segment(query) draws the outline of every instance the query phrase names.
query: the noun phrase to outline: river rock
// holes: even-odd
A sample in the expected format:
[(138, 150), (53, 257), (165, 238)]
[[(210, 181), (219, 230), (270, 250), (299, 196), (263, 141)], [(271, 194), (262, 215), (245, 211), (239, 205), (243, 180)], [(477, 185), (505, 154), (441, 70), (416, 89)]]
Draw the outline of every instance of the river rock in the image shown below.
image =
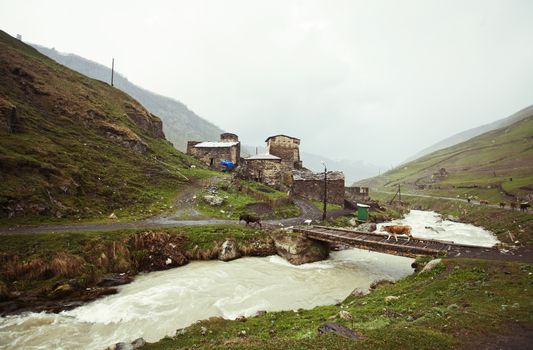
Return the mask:
[(376, 231), (377, 228), (376, 223), (364, 223), (358, 226), (357, 227), (357, 231), (366, 232), (372, 232)]
[(203, 196), (203, 198), (206, 203), (212, 206), (219, 206), (223, 204), (224, 200), (223, 198), (217, 195), (207, 195)]
[(455, 222), (460, 222), (460, 218), (456, 216), (450, 215), (448, 215), (447, 218), (447, 220)]
[(146, 341), (142, 338), (138, 338), (131, 343), (133, 349), (137, 349), (142, 347), (146, 345)]
[(370, 288), (371, 289), (373, 290), (383, 286), (394, 284), (396, 282), (389, 280), (383, 279), (381, 280), (375, 281), (371, 283)]
[(62, 298), (72, 293), (74, 290), (73, 286), (69, 283), (68, 282), (66, 283), (60, 284), (56, 287), (53, 290), (50, 294), (50, 297), (55, 299), (60, 298)]
[(274, 241), (277, 253), (279, 255), (294, 265), (299, 265), (323, 260), (327, 258), (329, 254), (329, 246), (327, 243), (318, 241), (311, 240), (301, 236), (288, 235), (284, 234), (279, 234), (274, 237)]
[(318, 333), (321, 334), (332, 333), (346, 338), (353, 339), (357, 339), (358, 337), (357, 333), (350, 329), (344, 326), (337, 323), (328, 323), (321, 325), (318, 329)]
[(442, 260), (440, 259), (436, 259), (429, 261), (424, 267), (420, 273), (423, 273), (431, 271), (437, 266), (441, 263)]
[(102, 287), (111, 287), (130, 283), (133, 279), (133, 278), (125, 273), (112, 273), (106, 275), (98, 282), (97, 286)]
[(132, 344), (124, 342), (118, 342), (120, 343), (116, 343), (113, 349), (116, 350), (134, 350), (134, 348), (132, 345)]
[(220, 252), (218, 256), (218, 259), (224, 261), (228, 261), (236, 259), (240, 257), (241, 253), (237, 244), (234, 240), (227, 240), (222, 244)]

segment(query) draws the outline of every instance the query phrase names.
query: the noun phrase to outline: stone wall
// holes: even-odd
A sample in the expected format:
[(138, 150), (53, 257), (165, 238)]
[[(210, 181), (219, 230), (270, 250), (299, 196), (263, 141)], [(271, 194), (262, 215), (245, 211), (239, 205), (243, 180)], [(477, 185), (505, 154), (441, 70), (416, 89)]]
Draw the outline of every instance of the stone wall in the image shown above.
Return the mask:
[[(301, 176), (293, 176), (292, 190), (292, 194), (303, 197), (310, 200), (323, 201), (324, 189), (324, 178), (323, 174), (314, 174), (308, 178), (305, 178)], [(344, 181), (344, 175), (341, 176), (336, 173), (328, 173), (327, 190), (327, 201), (334, 204), (343, 205), (345, 192)]]
[(270, 186), (276, 187), (281, 184), (281, 160), (261, 159), (245, 159), (242, 165), (242, 176), (247, 179), (263, 183)]
[(369, 191), (368, 187), (359, 187), (356, 186), (352, 187), (345, 187), (345, 199), (352, 201), (361, 201), (368, 200), (369, 198)]

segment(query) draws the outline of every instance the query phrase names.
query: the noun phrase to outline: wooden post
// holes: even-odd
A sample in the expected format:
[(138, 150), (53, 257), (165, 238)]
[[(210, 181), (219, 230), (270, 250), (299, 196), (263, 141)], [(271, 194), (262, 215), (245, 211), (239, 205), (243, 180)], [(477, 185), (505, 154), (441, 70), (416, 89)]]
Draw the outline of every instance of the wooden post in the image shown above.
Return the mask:
[(114, 58), (112, 58), (112, 65), (111, 80), (111, 86), (114, 86)]
[(322, 219), (323, 221), (326, 220), (327, 214), (327, 168), (324, 162), (324, 185), (323, 212)]

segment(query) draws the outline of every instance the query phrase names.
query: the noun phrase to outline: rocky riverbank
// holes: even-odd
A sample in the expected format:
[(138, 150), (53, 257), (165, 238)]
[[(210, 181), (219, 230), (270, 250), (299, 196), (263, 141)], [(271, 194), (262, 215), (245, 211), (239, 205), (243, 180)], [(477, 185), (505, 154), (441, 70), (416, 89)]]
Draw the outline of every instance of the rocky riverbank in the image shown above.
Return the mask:
[[(84, 234), (73, 234), (51, 240), (56, 249), (51, 252), (47, 244), (42, 241), (44, 235), (18, 236), (19, 244), (24, 246), (22, 251), (31, 251), (28, 256), (5, 252), (0, 253), (0, 315), (15, 314), (27, 311), (35, 311), (58, 312), (74, 308), (103, 296), (116, 293), (116, 286), (131, 282), (138, 273), (164, 270), (182, 266), (193, 260), (216, 260), (227, 261), (246, 256), (266, 256), (278, 254), (294, 264), (308, 263), (328, 258), (329, 250), (327, 245), (295, 236), (285, 231), (254, 230), (237, 226), (206, 226), (203, 233), (201, 227), (187, 228), (176, 230), (102, 233)], [(9, 237), (14, 241), (18, 237)]]

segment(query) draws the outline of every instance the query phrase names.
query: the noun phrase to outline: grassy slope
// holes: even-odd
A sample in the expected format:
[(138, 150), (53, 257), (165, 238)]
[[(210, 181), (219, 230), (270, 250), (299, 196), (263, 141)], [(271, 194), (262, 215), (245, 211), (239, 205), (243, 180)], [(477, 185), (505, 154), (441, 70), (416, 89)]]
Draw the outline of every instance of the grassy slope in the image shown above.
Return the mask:
[[(219, 206), (212, 206), (208, 204), (202, 199), (204, 195), (212, 194), (206, 189), (200, 193), (196, 205), (197, 209), (206, 216), (224, 219), (238, 219), (241, 214), (249, 214), (261, 217), (262, 219), (283, 218), (295, 217), (301, 214), (298, 207), (291, 203), (277, 206), (273, 206), (267, 203), (279, 200), (289, 200), (288, 194), (277, 190), (261, 183), (244, 180), (239, 180), (239, 184), (228, 182), (223, 182), (218, 185), (216, 195), (222, 197), (225, 201)], [(264, 211), (254, 209), (254, 205), (265, 204)]]
[[(75, 219), (105, 217), (114, 211), (117, 215), (133, 217), (148, 215), (165, 207), (171, 197), (191, 179), (208, 175), (202, 170), (189, 170), (188, 165), (196, 162), (178, 151), (156, 131), (161, 122), (129, 96), (105, 83), (87, 78), (56, 63), (30, 47), (0, 31), (0, 123), (8, 118), (12, 107), (16, 107), (20, 130), (11, 133), (0, 126), (0, 224), (11, 224), (24, 222), (49, 221), (53, 216)], [(8, 220), (10, 214), (15, 216)]]
[[(215, 318), (194, 324), (176, 335), (148, 345), (145, 349), (186, 349), (190, 348), (209, 349), (349, 349), (450, 349), (460, 345), (464, 348), (471, 348), (480, 343), (488, 345), (486, 337), (510, 333), (518, 327), (530, 327), (533, 322), (532, 303), (533, 291), (531, 287), (533, 266), (527, 264), (507, 263), (460, 259), (462, 260), (449, 260), (432, 272), (412, 275), (393, 285), (379, 288), (367, 296), (361, 297), (350, 296), (339, 305), (319, 307), (309, 310), (290, 311), (270, 313), (249, 319), (245, 323)], [(354, 319), (353, 328), (362, 338), (356, 341), (349, 340), (336, 336), (319, 336), (316, 330), (319, 326), (327, 322), (338, 322), (352, 329), (351, 321), (341, 320), (337, 315), (342, 310), (350, 312)], [(399, 296), (398, 300), (387, 302), (385, 296)], [(209, 330), (205, 336), (201, 336), (201, 326)], [(246, 336), (238, 336), (244, 329)]]
[[(455, 196), (476, 195), (481, 199), (486, 199), (492, 202), (513, 200), (513, 198), (505, 193), (524, 199), (529, 195), (533, 194), (533, 115), (507, 127), (486, 133), (462, 143), (430, 154), (396, 168), (380, 176), (359, 182), (375, 188), (391, 191), (395, 191), (399, 183), (409, 192), (417, 192), (417, 184), (430, 184), (431, 175), (441, 168), (445, 168), (450, 175), (432, 184), (442, 189), (419, 191), (428, 194), (446, 196)], [(473, 189), (453, 188), (459, 186), (470, 186), (478, 184), (479, 188)]]

